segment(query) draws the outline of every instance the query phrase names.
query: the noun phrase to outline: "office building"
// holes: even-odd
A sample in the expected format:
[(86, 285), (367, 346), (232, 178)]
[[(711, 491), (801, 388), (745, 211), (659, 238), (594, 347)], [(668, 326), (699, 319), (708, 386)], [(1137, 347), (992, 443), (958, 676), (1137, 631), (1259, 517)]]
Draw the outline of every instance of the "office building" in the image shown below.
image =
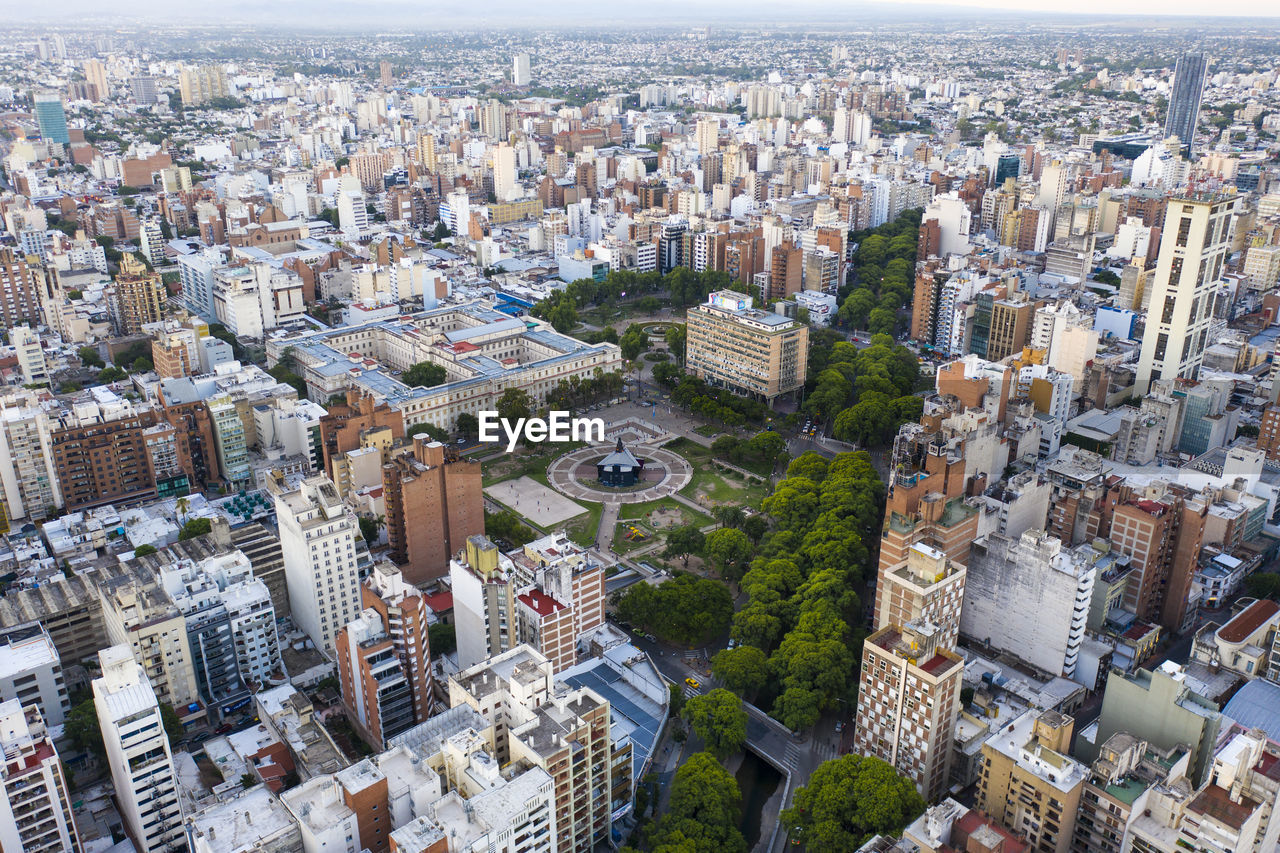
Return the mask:
[(1193, 198), (1173, 198), (1168, 203), (1163, 234), (1151, 290), (1150, 307), (1135, 380), (1135, 394), (1145, 394), (1154, 380), (1180, 378), (1197, 379), (1213, 314), (1213, 295), (1230, 247), (1229, 234), (1235, 198), (1198, 195)]
[(450, 707), (468, 706), (486, 720), (503, 721), (497, 728), (495, 756), (500, 767), (514, 761), (544, 770), (553, 778), (559, 853), (587, 853), (608, 840), (612, 830), (612, 803), (631, 799), (631, 746), (629, 741), (612, 742), (610, 704), (589, 688), (571, 687), (554, 679), (550, 663), (533, 649), (523, 645), (453, 675), (448, 682)]
[(733, 291), (718, 291), (709, 296), (707, 302), (689, 309), (686, 354), (687, 371), (716, 387), (725, 387), (769, 402), (803, 387), (807, 369), (808, 328), (779, 314), (753, 308), (752, 298)]
[(1168, 104), (1164, 136), (1178, 138), (1188, 158), (1192, 153), (1197, 123), (1207, 75), (1207, 60), (1203, 53), (1187, 53), (1179, 58), (1175, 67)]
[(978, 784), (977, 807), (1011, 830), (1024, 835), (1033, 850), (1049, 853), (1069, 853), (1073, 839), (1076, 817), (1087, 776), (1087, 768), (1068, 756), (1074, 724), (1073, 717), (1054, 711), (1028, 710), (982, 745), (982, 768)]
[(17, 700), (22, 708), (33, 706), (39, 710), (42, 721), (50, 726), (61, 726), (71, 709), (69, 695), (64, 679), (60, 656), (48, 632), (42, 624), (8, 627), (0, 631), (0, 701)]
[(1085, 637), (1086, 623), (1096, 575), (1095, 561), (1100, 552), (1088, 544), (1065, 550), (1060, 541), (1041, 530), (1031, 528), (1015, 538), (992, 532), (972, 544), (965, 585), (965, 599), (960, 621), (961, 633), (977, 642), (1015, 656), (1053, 676), (1074, 677), (1080, 649)]
[(32, 94), (33, 108), (42, 139), (65, 145), (71, 143), (67, 127), (65, 112), (61, 94), (54, 92)]
[(332, 482), (326, 476), (315, 476), (304, 480), (297, 490), (287, 491), (280, 480), (272, 480), (268, 485), (274, 496), (291, 613), (294, 621), (320, 648), (332, 654), (337, 633), (360, 613), (359, 571), (355, 542), (359, 530), (356, 517), (340, 498)]
[(401, 566), (407, 582), (417, 585), (441, 576), (448, 570), (450, 556), (460, 550), (469, 536), (484, 533), (483, 500), (481, 490), (481, 466), (476, 462), (458, 457), (453, 450), (425, 435), (414, 436), (412, 445), (391, 456), (383, 467), (382, 480), (388, 538), (392, 559)]
[(140, 853), (164, 853), (186, 849), (183, 817), (171, 752), (157, 698), (141, 666), (137, 663), (128, 647), (117, 645), (99, 652), (102, 675), (92, 681), (93, 696), (119, 811), (131, 841)]
[(117, 329), (122, 336), (139, 335), (145, 325), (162, 322), (168, 293), (158, 273), (151, 272), (131, 254), (124, 254), (120, 262), (120, 271), (115, 279), (113, 309)]
[(519, 53), (514, 56), (512, 81), (515, 86), (528, 86), (531, 81), (531, 73), (530, 56), (526, 53)]
[(71, 795), (59, 755), (37, 708), (25, 705), (16, 698), (0, 702), (0, 746), (4, 752), (4, 762), (0, 770), (0, 849), (25, 853), (78, 853), (82, 850), (72, 814)]
[(937, 626), (926, 624), (884, 627), (867, 638), (863, 647), (853, 746), (859, 754), (881, 758), (914, 783), (921, 795), (930, 803), (942, 797), (949, 783), (953, 733), (960, 706), (960, 696), (964, 659), (942, 643), (942, 632)]
[(398, 569), (385, 563), (376, 565), (361, 589), (363, 612), (339, 632), (337, 640), (337, 665), (343, 700), (353, 725), (372, 745), (383, 747), (388, 739), (427, 719), (433, 706), (426, 603), (418, 590), (406, 583)]

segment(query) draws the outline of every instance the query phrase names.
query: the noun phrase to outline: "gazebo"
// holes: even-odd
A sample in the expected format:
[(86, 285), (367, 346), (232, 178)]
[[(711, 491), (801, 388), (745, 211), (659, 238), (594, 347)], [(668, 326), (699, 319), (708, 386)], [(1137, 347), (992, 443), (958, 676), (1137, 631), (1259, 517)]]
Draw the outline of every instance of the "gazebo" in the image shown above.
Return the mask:
[(643, 468), (644, 462), (636, 457), (624, 447), (620, 437), (614, 450), (597, 463), (598, 479), (601, 484), (608, 487), (629, 487), (635, 485), (638, 481)]

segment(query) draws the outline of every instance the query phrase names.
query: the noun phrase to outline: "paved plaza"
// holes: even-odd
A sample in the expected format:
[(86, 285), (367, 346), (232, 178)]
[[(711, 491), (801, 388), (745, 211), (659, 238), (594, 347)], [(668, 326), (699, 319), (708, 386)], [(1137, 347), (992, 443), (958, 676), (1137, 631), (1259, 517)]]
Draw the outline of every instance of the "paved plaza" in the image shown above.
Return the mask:
[(500, 482), (485, 488), (484, 492), (491, 498), (505, 505), (544, 529), (550, 528), (585, 512), (586, 508), (527, 476)]
[(641, 503), (672, 495), (689, 484), (692, 479), (692, 468), (685, 459), (672, 451), (641, 444), (627, 447), (637, 456), (647, 461), (643, 487), (619, 491), (604, 487), (595, 481), (595, 464), (608, 450), (602, 446), (585, 447), (568, 453), (556, 459), (548, 468), (548, 477), (554, 488), (573, 499), (609, 503)]

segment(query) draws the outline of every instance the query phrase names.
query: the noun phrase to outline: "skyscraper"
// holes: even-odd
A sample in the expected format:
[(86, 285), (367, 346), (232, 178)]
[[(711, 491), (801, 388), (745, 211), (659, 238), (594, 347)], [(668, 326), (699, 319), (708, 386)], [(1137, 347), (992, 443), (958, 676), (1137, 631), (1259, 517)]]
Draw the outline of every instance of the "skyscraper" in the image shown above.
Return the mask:
[(61, 94), (54, 92), (32, 94), (33, 108), (38, 124), (41, 136), (45, 139), (57, 143), (66, 144), (70, 142)]
[(1165, 129), (1165, 136), (1177, 136), (1182, 143), (1185, 153), (1190, 155), (1207, 72), (1207, 63), (1202, 53), (1187, 53), (1179, 59), (1175, 67)]
[(1208, 329), (1212, 320), (1213, 296), (1228, 252), (1231, 213), (1235, 203), (1233, 198), (1196, 194), (1194, 198), (1174, 198), (1169, 200), (1151, 296), (1146, 333), (1143, 339), (1135, 385), (1135, 394), (1146, 394), (1152, 380), (1164, 378), (1196, 378), (1202, 361)]
[(526, 53), (520, 53), (515, 55), (513, 62), (513, 84), (517, 86), (526, 86), (530, 84), (531, 80), (530, 56)]
[(142, 669), (127, 646), (117, 645), (99, 652), (102, 676), (92, 681), (93, 696), (120, 814), (128, 826), (131, 839), (142, 853), (155, 853), (185, 849), (182, 814), (172, 756), (156, 695)]

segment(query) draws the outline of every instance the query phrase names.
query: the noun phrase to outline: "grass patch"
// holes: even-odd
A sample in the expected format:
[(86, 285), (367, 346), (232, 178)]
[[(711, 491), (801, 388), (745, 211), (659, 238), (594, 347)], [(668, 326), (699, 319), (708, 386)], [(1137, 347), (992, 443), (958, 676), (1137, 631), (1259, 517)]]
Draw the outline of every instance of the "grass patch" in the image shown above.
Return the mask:
[(735, 472), (709, 467), (695, 467), (691, 481), (678, 493), (695, 502), (699, 493), (705, 494), (709, 499), (717, 504), (735, 504), (758, 509), (762, 501), (768, 494), (768, 487), (760, 481), (748, 480)]
[(696, 471), (699, 467), (709, 467), (715, 462), (724, 462), (754, 473), (766, 479), (772, 472), (772, 465), (767, 462), (755, 459), (747, 459), (737, 462), (729, 462), (714, 455), (710, 449), (682, 437), (668, 443), (665, 448), (681, 455), (691, 462)]
[(649, 502), (625, 504), (619, 508), (619, 520), (642, 520), (651, 512), (655, 510), (679, 510), (684, 517), (683, 524), (696, 523), (703, 525), (712, 523), (713, 519), (704, 513), (697, 512), (670, 497), (664, 497)]
[(718, 437), (719, 435), (724, 434), (724, 430), (719, 426), (712, 424), (704, 424), (695, 428), (694, 432), (705, 437), (712, 438)]
[(510, 479), (527, 476), (548, 487), (547, 468), (557, 457), (584, 446), (586, 442), (572, 442), (563, 444), (555, 444), (545, 448), (524, 448), (511, 455), (503, 454), (501, 459), (483, 462), (485, 468), (482, 478), (482, 485), (487, 486)]
[(576, 501), (587, 507), (587, 512), (576, 516), (564, 523), (564, 529), (571, 540), (580, 546), (589, 547), (596, 539), (597, 534), (603, 509), (603, 504), (594, 502)]

